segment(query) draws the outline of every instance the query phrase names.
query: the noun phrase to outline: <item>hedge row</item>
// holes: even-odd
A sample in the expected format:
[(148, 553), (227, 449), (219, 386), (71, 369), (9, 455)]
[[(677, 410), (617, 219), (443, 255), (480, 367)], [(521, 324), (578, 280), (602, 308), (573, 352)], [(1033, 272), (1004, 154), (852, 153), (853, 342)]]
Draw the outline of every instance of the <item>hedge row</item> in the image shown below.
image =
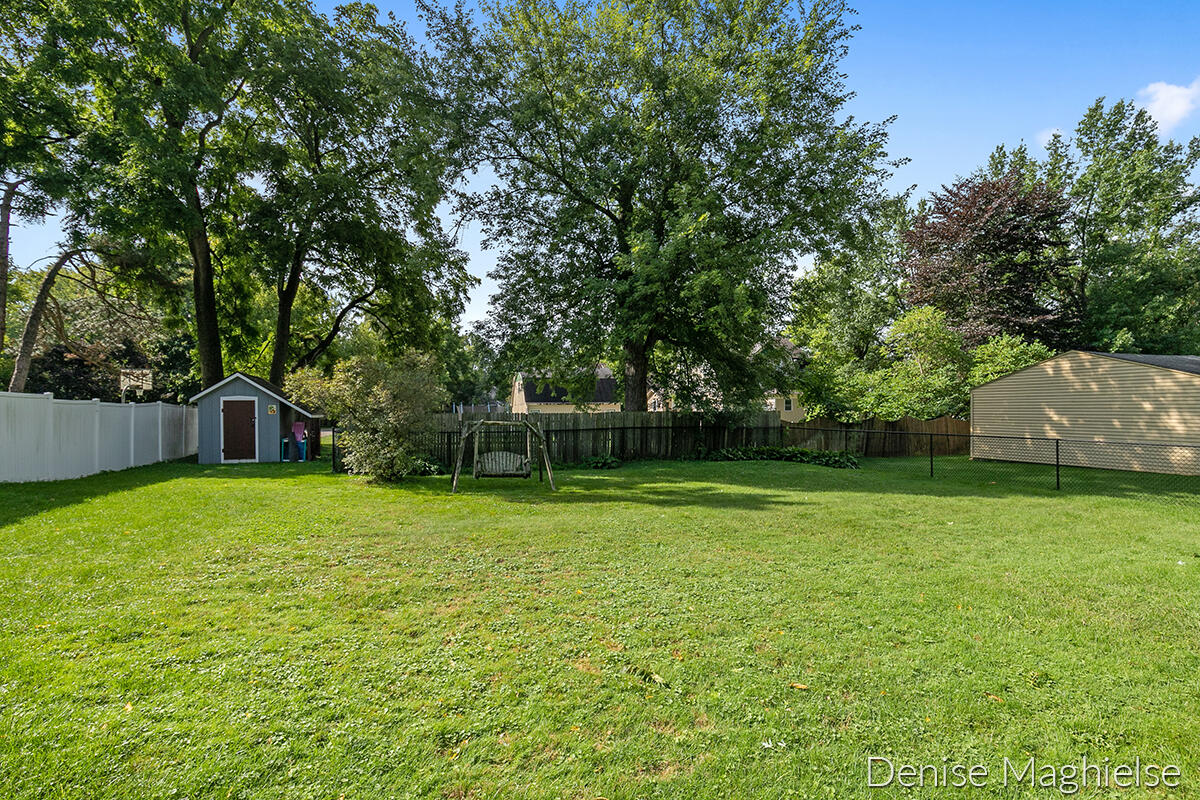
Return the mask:
[(793, 446), (749, 446), (745, 447), (732, 447), (711, 451), (705, 455), (708, 461), (783, 461), (812, 464), (835, 468), (857, 469), (859, 465), (857, 458), (853, 454), (843, 451), (812, 450)]

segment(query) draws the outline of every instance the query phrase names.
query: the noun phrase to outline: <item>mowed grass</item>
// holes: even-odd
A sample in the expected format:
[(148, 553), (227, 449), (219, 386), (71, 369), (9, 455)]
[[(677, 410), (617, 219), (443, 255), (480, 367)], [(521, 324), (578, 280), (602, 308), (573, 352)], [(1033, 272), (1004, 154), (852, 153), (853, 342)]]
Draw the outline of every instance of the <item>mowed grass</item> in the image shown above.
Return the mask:
[[(1088, 758), (1179, 764), (1184, 776), (1175, 796), (1200, 796), (1200, 546), (1195, 505), (1015, 489), (984, 474), (931, 482), (913, 462), (895, 461), (851, 471), (782, 463), (643, 463), (608, 472), (561, 471), (558, 494), (534, 481), (464, 479), (464, 492), (451, 496), (445, 476), (388, 488), (325, 472), (325, 464), (210, 467), (178, 462), (61, 483), (0, 487), (0, 798), (529, 798), (942, 796), (866, 788), (866, 757), (885, 754), (912, 763), (987, 763), (994, 777), (966, 796), (1054, 796), (1058, 792), (1000, 785), (1000, 758), (1062, 764)], [(1111, 796), (1162, 796), (1134, 788)]]

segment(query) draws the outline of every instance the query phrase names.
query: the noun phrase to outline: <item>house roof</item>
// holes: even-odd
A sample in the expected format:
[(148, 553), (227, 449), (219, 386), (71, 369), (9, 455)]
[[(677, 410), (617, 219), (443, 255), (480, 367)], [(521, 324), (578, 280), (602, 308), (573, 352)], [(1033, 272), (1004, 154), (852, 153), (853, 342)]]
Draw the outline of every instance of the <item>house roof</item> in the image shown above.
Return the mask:
[[(543, 384), (539, 387), (539, 382), (535, 380), (525, 380), (524, 389), (526, 402), (547, 403), (569, 403), (567, 389), (562, 387)], [(597, 378), (595, 388), (591, 396), (584, 404), (616, 402), (616, 379), (611, 377)]]
[(190, 398), (191, 403), (239, 378), (257, 387), (262, 391), (310, 418), (321, 418), (323, 415), (287, 398), (282, 388), (262, 378), (236, 371), (224, 379)]
[[(527, 378), (525, 374), (519, 374), (518, 378), (522, 383), (526, 402), (570, 404), (568, 390), (561, 386), (548, 383), (545, 379)], [(595, 369), (596, 383), (591, 397), (580, 404), (594, 404), (620, 402), (617, 398), (617, 382), (611, 368), (599, 363)]]
[(1167, 369), (1200, 375), (1200, 356), (1190, 355), (1169, 355), (1108, 353), (1088, 351), (1082, 351), (1093, 355), (1149, 365)]

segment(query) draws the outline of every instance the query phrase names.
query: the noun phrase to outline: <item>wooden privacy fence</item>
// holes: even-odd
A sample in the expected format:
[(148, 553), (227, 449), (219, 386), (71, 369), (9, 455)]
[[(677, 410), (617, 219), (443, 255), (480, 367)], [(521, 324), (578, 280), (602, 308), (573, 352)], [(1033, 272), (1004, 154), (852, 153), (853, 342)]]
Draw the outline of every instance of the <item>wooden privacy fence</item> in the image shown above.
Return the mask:
[(785, 423), (783, 438), (785, 443), (810, 449), (848, 451), (867, 457), (893, 457), (923, 455), (958, 455), (968, 454), (970, 450), (970, 421), (949, 417), (941, 417), (926, 421), (904, 416), (900, 420), (887, 421), (876, 418), (853, 423), (846, 423), (827, 418), (816, 418), (800, 423)]
[(195, 407), (160, 403), (127, 404), (56, 399), (52, 395), (0, 392), (0, 482), (19, 482), (75, 478), (107, 470), (118, 470), (191, 455), (197, 453), (197, 420)]
[[(544, 432), (551, 461), (555, 464), (577, 464), (588, 458), (610, 456), (625, 461), (649, 459), (671, 459), (694, 456), (700, 451), (735, 446), (780, 444), (782, 429), (778, 412), (756, 412), (736, 424), (725, 425), (704, 420), (701, 414), (689, 412), (623, 412), (540, 414), (491, 413), (431, 415), (431, 430), (420, 443), (431, 459), (446, 469), (452, 468), (457, 453), (463, 422), (484, 419), (510, 421), (528, 420)], [(473, 435), (481, 437), (480, 452), (502, 451), (523, 452), (525, 447), (524, 433), (514, 429), (486, 428)], [(468, 450), (474, 450), (474, 441), (468, 441)]]

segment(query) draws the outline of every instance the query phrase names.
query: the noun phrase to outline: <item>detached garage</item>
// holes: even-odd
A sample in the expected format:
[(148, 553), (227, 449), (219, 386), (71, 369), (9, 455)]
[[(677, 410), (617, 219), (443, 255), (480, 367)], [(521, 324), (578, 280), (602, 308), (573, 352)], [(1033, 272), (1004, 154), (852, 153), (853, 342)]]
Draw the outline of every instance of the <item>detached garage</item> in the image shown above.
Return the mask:
[(320, 423), (321, 415), (287, 398), (281, 388), (263, 379), (236, 371), (220, 382), (194, 396), (191, 400), (198, 406), (198, 461), (203, 464), (273, 462), (316, 459), (320, 453)]
[(971, 394), (972, 457), (1040, 463), (1050, 463), (1127, 470), (1200, 474), (1200, 357), (1070, 351), (975, 388)]

